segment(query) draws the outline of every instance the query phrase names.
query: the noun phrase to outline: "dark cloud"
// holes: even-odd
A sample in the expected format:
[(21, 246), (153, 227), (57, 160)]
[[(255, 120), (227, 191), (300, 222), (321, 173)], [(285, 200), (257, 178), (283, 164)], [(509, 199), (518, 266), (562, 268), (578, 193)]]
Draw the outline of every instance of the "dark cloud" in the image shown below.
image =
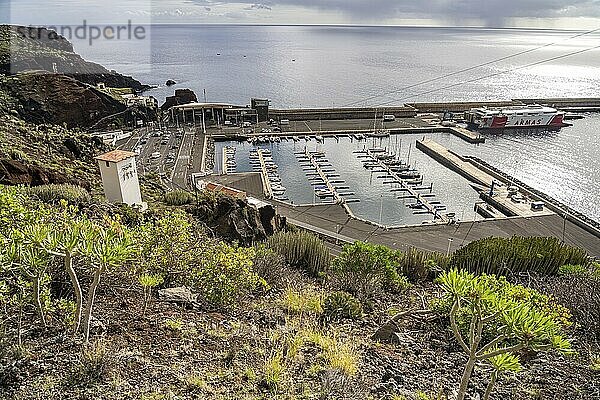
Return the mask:
[[(306, 7), (319, 10), (336, 11), (346, 14), (352, 18), (363, 21), (399, 18), (421, 18), (451, 20), (474, 18), (484, 21), (491, 26), (501, 26), (506, 19), (518, 17), (530, 18), (567, 17), (600, 17), (600, 0), (265, 0), (259, 6), (274, 8), (281, 5)], [(208, 2), (215, 4), (249, 4), (253, 8), (258, 5), (252, 0), (215, 1), (207, 0), (188, 0), (189, 2), (204, 5)]]

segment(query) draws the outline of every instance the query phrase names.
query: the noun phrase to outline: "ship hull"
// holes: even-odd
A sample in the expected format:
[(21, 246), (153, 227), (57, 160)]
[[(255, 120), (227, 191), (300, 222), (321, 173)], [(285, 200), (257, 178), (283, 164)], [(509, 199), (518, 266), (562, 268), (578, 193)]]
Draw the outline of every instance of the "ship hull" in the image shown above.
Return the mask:
[(551, 108), (539, 106), (532, 106), (528, 107), (522, 107), (504, 110), (490, 109), (474, 109), (465, 114), (465, 119), (470, 125), (480, 129), (491, 129), (496, 130), (500, 129), (543, 128), (553, 128), (558, 129), (568, 125), (564, 123), (565, 113)]

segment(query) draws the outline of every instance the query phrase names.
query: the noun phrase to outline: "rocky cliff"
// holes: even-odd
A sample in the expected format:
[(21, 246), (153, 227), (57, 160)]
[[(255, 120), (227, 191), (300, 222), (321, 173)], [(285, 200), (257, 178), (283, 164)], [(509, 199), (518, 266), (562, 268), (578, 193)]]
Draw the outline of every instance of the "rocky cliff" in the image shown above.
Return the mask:
[(0, 25), (0, 74), (11, 75), (32, 70), (54, 72), (72, 77), (82, 82), (92, 85), (103, 83), (110, 87), (123, 88), (131, 88), (138, 92), (144, 91), (151, 88), (130, 77), (122, 75), (114, 71), (110, 71), (101, 65), (84, 60), (81, 56), (74, 52), (72, 44), (65, 38), (44, 28), (33, 28), (17, 26)]
[(263, 207), (258, 210), (250, 206), (247, 202), (224, 195), (218, 195), (215, 199), (205, 198), (197, 205), (191, 206), (188, 211), (202, 221), (219, 237), (245, 245), (250, 245), (264, 240), (283, 228), (286, 222), (284, 218), (277, 215), (274, 208), (271, 205)]
[(126, 106), (114, 98), (92, 87), (65, 75), (29, 72), (0, 79), (0, 89), (13, 99), (13, 106), (16, 112), (26, 121), (36, 123), (66, 124), (70, 127), (88, 127), (100, 119), (126, 110)]

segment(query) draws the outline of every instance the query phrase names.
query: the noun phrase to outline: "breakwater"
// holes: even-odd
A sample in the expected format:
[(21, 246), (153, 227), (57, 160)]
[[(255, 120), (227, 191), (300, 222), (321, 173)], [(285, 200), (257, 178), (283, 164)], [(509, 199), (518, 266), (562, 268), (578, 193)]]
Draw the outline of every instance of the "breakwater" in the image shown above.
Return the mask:
[(464, 158), (482, 170), (494, 176), (498, 179), (508, 182), (517, 187), (522, 191), (533, 197), (545, 202), (546, 206), (560, 216), (600, 238), (600, 223), (590, 218), (558, 200), (524, 183), (518, 179), (474, 156), (465, 156)]
[(295, 109), (273, 109), (269, 110), (269, 117), (278, 121), (284, 119), (292, 121), (317, 120), (336, 120), (359, 119), (373, 119), (377, 113), (379, 119), (386, 115), (393, 115), (397, 118), (409, 118), (417, 116), (417, 110), (409, 106), (389, 106), (391, 107), (371, 108), (373, 107), (361, 108), (317, 108)]
[(561, 109), (566, 109), (574, 111), (578, 109), (589, 111), (600, 111), (600, 98), (533, 98), (529, 99), (514, 99), (502, 101), (454, 102), (408, 103), (405, 105), (414, 109), (419, 113), (438, 113), (449, 112), (458, 113), (466, 111), (472, 108), (486, 107), (490, 108), (528, 105), (539, 104)]

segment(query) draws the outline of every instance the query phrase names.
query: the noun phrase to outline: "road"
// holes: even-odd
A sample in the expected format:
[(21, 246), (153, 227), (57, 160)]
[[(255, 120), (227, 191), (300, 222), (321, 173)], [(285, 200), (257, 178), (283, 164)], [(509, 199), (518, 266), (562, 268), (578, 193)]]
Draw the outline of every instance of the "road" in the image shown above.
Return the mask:
[(117, 143), (117, 148), (138, 153), (137, 160), (138, 174), (145, 175), (152, 173), (156, 173), (167, 187), (172, 190), (189, 188), (189, 176), (195, 172), (201, 172), (201, 163), (203, 147), (205, 138), (199, 129), (189, 126), (180, 129), (170, 128), (160, 130), (148, 127), (135, 130), (132, 136)]

